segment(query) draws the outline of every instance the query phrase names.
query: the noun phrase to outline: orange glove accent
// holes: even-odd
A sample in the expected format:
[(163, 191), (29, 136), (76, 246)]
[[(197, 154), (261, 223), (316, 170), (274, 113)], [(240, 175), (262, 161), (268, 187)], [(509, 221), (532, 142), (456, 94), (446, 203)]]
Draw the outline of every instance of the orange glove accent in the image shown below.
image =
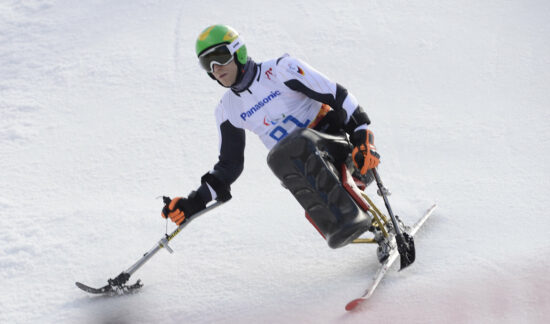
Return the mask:
[(164, 207), (161, 214), (163, 218), (170, 218), (175, 224), (180, 225), (185, 219), (185, 215), (183, 211), (178, 207), (178, 202), (183, 198), (179, 197), (175, 197), (177, 198), (172, 199), (170, 203)]
[(373, 133), (369, 130), (361, 130), (354, 134), (355, 138), (359, 138), (360, 142), (355, 146), (352, 152), (352, 158), (356, 167), (357, 167), (362, 175), (366, 174), (367, 170), (377, 167), (380, 161), (380, 155), (376, 152), (376, 148), (373, 143), (374, 141), (374, 137)]

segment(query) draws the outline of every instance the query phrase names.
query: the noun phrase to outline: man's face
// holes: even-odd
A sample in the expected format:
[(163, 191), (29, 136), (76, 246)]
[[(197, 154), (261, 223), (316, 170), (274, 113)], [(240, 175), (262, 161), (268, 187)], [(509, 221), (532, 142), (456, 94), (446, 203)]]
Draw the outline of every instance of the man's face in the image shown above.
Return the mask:
[(223, 86), (228, 87), (232, 86), (236, 82), (238, 67), (233, 59), (229, 64), (223, 65), (213, 64), (213, 71), (212, 73), (214, 76)]

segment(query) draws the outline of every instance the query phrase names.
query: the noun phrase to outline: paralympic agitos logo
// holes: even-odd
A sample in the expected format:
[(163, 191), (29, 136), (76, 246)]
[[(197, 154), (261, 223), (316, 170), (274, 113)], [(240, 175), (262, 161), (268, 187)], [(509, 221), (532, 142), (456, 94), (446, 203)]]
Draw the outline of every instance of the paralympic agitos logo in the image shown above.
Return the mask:
[(255, 112), (259, 110), (273, 99), (282, 94), (279, 90), (275, 90), (277, 91), (271, 91), (270, 94), (261, 100), (247, 111), (240, 114), (240, 117), (246, 122), (246, 118), (250, 118)]

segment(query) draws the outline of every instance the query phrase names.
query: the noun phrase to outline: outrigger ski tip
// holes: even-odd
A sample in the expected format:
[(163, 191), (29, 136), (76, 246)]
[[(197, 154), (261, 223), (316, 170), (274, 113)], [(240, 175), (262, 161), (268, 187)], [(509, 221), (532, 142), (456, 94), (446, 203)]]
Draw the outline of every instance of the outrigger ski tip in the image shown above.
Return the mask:
[(100, 288), (94, 288), (79, 282), (75, 283), (77, 287), (89, 293), (96, 294), (119, 295), (133, 293), (144, 285), (138, 279), (137, 282), (131, 285), (126, 285), (126, 282), (129, 280), (130, 276), (128, 273), (123, 272), (114, 279), (109, 279), (107, 285)]
[[(386, 274), (390, 269), (393, 264), (400, 256), (400, 252), (397, 247), (394, 246), (391, 251), (389, 257), (381, 264), (370, 285), (365, 291), (362, 296), (351, 301), (345, 307), (346, 311), (351, 311), (355, 309), (360, 305), (370, 298)], [(407, 233), (412, 239), (418, 231), (426, 221), (433, 213), (437, 206), (438, 205), (434, 204), (420, 217)], [(404, 268), (402, 263), (401, 271)], [(409, 266), (412, 262), (406, 265)]]
[(364, 299), (365, 298), (358, 298), (348, 303), (345, 308), (347, 310), (345, 311), (350, 311), (356, 308)]

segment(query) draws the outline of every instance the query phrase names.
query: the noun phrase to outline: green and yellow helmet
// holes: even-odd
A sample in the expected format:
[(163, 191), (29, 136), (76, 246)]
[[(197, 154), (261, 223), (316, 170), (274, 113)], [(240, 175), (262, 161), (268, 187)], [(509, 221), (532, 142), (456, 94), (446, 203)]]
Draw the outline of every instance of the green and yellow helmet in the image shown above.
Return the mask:
[(239, 64), (244, 65), (247, 61), (247, 50), (242, 39), (239, 38), (239, 33), (229, 26), (217, 24), (219, 25), (213, 25), (208, 27), (202, 31), (196, 41), (196, 54), (198, 58), (206, 51), (221, 44), (225, 44), (230, 45), (235, 44), (235, 50), (234, 54)]

